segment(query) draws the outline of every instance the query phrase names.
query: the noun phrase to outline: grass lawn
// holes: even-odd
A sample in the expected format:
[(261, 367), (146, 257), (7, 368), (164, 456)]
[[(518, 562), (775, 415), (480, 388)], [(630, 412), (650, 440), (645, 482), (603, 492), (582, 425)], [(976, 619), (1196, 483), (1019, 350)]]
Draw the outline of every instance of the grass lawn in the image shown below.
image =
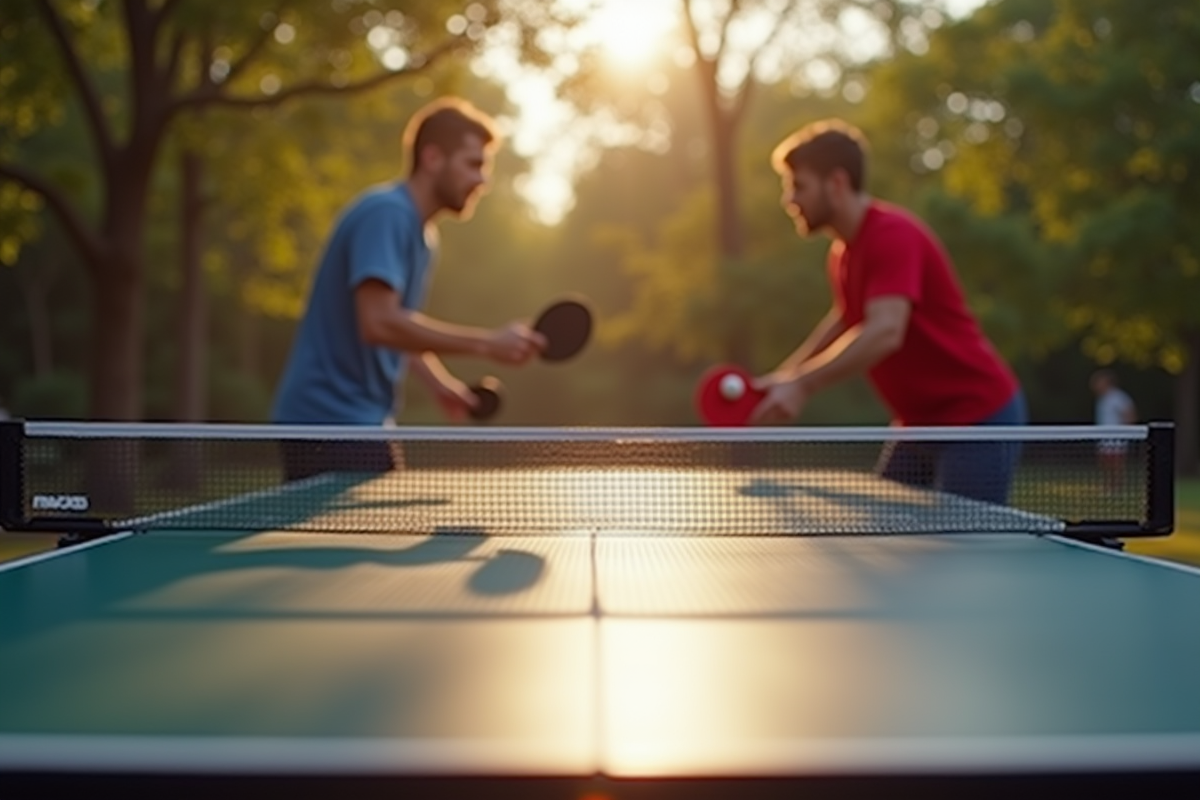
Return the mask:
[(1200, 567), (1200, 478), (1179, 479), (1176, 484), (1176, 520), (1175, 531), (1171, 536), (1159, 539), (1130, 540), (1126, 549), (1131, 552), (1187, 563)]
[(7, 561), (49, 549), (54, 548), (59, 538), (57, 534), (28, 534), (0, 531), (0, 561)]

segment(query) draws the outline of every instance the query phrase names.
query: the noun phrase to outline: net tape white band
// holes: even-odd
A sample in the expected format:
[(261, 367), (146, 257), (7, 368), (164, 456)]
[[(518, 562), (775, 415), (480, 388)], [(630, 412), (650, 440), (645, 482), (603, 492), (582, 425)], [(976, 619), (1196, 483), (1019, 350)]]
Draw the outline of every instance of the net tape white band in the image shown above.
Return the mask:
[(879, 427), (767, 427), (739, 428), (665, 427), (498, 427), (485, 429), (465, 427), (223, 424), (63, 422), (26, 422), (23, 429), (28, 438), (222, 439), (229, 440), (472, 441), (569, 442), (573, 441), (788, 442), (978, 441), (1139, 441), (1149, 438), (1149, 426), (1052, 426), (1048, 425), (1014, 426)]

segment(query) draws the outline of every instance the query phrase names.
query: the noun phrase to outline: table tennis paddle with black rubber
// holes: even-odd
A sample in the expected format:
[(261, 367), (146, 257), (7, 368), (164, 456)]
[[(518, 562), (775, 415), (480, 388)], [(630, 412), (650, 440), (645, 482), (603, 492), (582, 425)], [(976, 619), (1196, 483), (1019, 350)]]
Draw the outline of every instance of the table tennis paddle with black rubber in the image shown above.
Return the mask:
[(593, 324), (593, 317), (590, 307), (582, 298), (571, 297), (557, 301), (546, 308), (539, 316), (534, 325), (534, 330), (543, 335), (547, 341), (547, 346), (541, 354), (542, 360), (549, 362), (558, 362), (566, 360), (578, 354), (590, 340)]
[(495, 416), (501, 408), (503, 399), (503, 385), (499, 379), (492, 376), (488, 376), (469, 387), (478, 400), (477, 405), (468, 412), (470, 417), (476, 421), (485, 421)]
[(738, 427), (747, 425), (752, 412), (766, 396), (766, 392), (752, 387), (753, 377), (750, 372), (739, 366), (730, 364), (719, 364), (711, 367), (703, 373), (697, 384), (694, 398), (696, 409), (702, 421), (709, 425), (725, 427)]
[[(548, 362), (562, 362), (578, 354), (590, 340), (593, 324), (591, 309), (582, 298), (570, 297), (554, 302), (543, 310), (534, 324), (534, 329), (545, 337), (547, 345), (539, 357)], [(468, 414), (474, 421), (486, 421), (497, 414), (503, 404), (503, 385), (496, 377), (488, 376), (470, 387), (479, 402)]]

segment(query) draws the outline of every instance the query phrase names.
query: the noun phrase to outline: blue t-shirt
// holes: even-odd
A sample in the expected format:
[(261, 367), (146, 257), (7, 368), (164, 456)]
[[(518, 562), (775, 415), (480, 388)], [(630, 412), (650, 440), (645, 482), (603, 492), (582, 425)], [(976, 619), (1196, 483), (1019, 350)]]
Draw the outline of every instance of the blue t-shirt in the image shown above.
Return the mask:
[(349, 424), (380, 425), (395, 409), (398, 385), (406, 367), (406, 355), (389, 348), (369, 345), (360, 338), (354, 302), (354, 289), (367, 279), (378, 279), (398, 292), (404, 309), (419, 309), (424, 301), (427, 278), (432, 258), (422, 223), (407, 186), (401, 182), (370, 189), (355, 200), (338, 221), (315, 276), (306, 312), (300, 324), (276, 395), (272, 416), (274, 422), (289, 424)]

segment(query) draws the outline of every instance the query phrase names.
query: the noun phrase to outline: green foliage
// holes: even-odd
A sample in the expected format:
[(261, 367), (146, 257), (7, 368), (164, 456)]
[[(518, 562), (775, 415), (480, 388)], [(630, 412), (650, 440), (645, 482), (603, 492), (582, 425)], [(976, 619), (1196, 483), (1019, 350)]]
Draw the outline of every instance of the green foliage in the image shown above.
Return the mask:
[[(990, 284), (984, 314), (1019, 361), (1028, 364), (1076, 341), (1089, 361), (1103, 364), (1122, 362), (1178, 377), (1179, 387), (1173, 415), (1180, 427), (1180, 465), (1194, 471), (1200, 457), (1200, 400), (1194, 392), (1200, 367), (1200, 327), (1196, 312), (1200, 289), (1200, 229), (1193, 222), (1200, 197), (1200, 84), (1196, 49), (1200, 36), (1200, 6), (1180, 3), (1135, 4), (1111, 0), (999, 0), (933, 35), (928, 54), (902, 56), (871, 71), (872, 130), (904, 133), (883, 139), (891, 164), (909, 163), (909, 177), (957, 200), (971, 210), (957, 213), (956, 255), (968, 285)], [(996, 255), (1008, 259), (1019, 278), (1006, 284), (987, 279), (996, 269)], [(1011, 229), (1016, 248), (980, 234), (990, 227)]]
[[(736, 160), (743, 189), (741, 214), (748, 241), (744, 257), (724, 260), (718, 256), (712, 237), (717, 211), (713, 186), (697, 180), (652, 231), (612, 225), (597, 228), (598, 242), (618, 255), (629, 290), (629, 303), (618, 314), (610, 329), (612, 344), (634, 343), (690, 366), (721, 360), (746, 359), (753, 369), (768, 370), (794, 349), (829, 307), (831, 300), (825, 276), (824, 258), (829, 242), (823, 239), (800, 240), (779, 205), (780, 181), (769, 165), (769, 155), (777, 141), (804, 122), (846, 111), (846, 107), (818, 98), (796, 99), (782, 87), (761, 87), (773, 102), (753, 106)], [(660, 158), (680, 162), (685, 152), (673, 152)], [(646, 197), (656, 196), (648, 183), (637, 183)]]
[(40, 232), (40, 212), (42, 208), (42, 200), (39, 195), (16, 184), (0, 184), (0, 265), (11, 266), (16, 263), (24, 245), (38, 236)]
[[(286, 182), (304, 186), (313, 173), (304, 145), (278, 127), (275, 136), (226, 112), (259, 111), (258, 124), (274, 109), (305, 131), (321, 130), (288, 106), (300, 98), (349, 96), (417, 74), (480, 40), (499, 19), (496, 1), (480, 0), (463, 5), (455, 0), (392, 3), (385, 9), (352, 0), (312, 0), (282, 4), (269, 0), (217, 3), (188, 0), (172, 3), (1, 0), (0, 35), (7, 58), (0, 67), (0, 177), (4, 191), (0, 193), (0, 261), (11, 265), (39, 232), (39, 197), (58, 220), (99, 284), (127, 287), (125, 296), (95, 292), (93, 322), (97, 325), (98, 363), (114, 372), (113, 381), (93, 387), (91, 412), (125, 418), (142, 414), (142, 365), (144, 250), (161, 263), (172, 257), (169, 238), (159, 234), (170, 203), (145, 202), (153, 189), (173, 189), (157, 158), (173, 132), (175, 147), (228, 164), (222, 149), (243, 151), (236, 176), (216, 170), (218, 181), (250, 190), (231, 194), (243, 228), (235, 245), (254, 259), (255, 267), (232, 275), (238, 302), (271, 315), (295, 317), (301, 292), (297, 266), (310, 239), (292, 232), (310, 230), (345, 199), (334, 192), (279, 191)], [(26, 152), (61, 131), (86, 140), (89, 147), (65, 149), (74, 171), (82, 166), (97, 177), (98, 204), (70, 181)], [(338, 164), (318, 163), (318, 178), (338, 175)], [(211, 270), (233, 272), (215, 253), (209, 260)], [(149, 283), (171, 284), (171, 278), (152, 275)], [(326, 121), (334, 117), (330, 103), (324, 109)], [(145, 240), (150, 221), (156, 234)]]
[[(532, 314), (551, 297), (570, 290), (589, 295), (599, 312), (596, 344), (571, 364), (510, 369), (463, 358), (450, 364), (466, 380), (496, 372), (510, 389), (501, 422), (512, 424), (677, 424), (693, 422), (692, 382), (707, 362), (731, 355), (731, 341), (754, 369), (768, 369), (792, 349), (829, 306), (822, 239), (800, 239), (779, 207), (779, 184), (766, 159), (777, 141), (800, 124), (836, 114), (861, 124), (873, 140), (872, 191), (918, 211), (944, 239), (986, 330), (1021, 371), (1035, 409), (1062, 422), (1087, 420), (1086, 359), (1123, 360), (1141, 408), (1160, 408), (1170, 393), (1167, 373), (1182, 357), (1171, 331), (1195, 317), (1197, 246), (1187, 212), (1198, 207), (1194, 70), (1195, 13), (1190, 7), (1127, 9), (1115, 1), (1002, 0), (932, 34), (927, 54), (904, 54), (863, 74), (871, 89), (860, 105), (835, 96), (796, 95), (789, 81), (757, 87), (735, 145), (747, 252), (736, 261), (716, 258), (711, 161), (694, 74), (664, 60), (655, 66), (666, 92), (649, 93), (644, 80), (608, 81), (596, 102), (619, 101), (622, 118), (670, 132), (671, 147), (608, 149), (577, 187), (577, 205), (561, 226), (549, 230), (532, 222), (512, 183), (526, 165), (503, 149), (492, 188), (469, 224), (447, 223), (427, 311), (458, 323), (489, 325)], [(341, 207), (366, 186), (404, 174), (399, 135), (412, 110), (443, 91), (465, 94), (493, 114), (507, 111), (503, 88), (471, 78), (458, 59), (371, 93), (276, 102), (292, 85), (362, 79), (379, 63), (363, 39), (367, 14), (410, 54), (439, 40), (462, 2), (333, 3), (222, 2), (180, 2), (168, 31), (186, 35), (175, 92), (198, 89), (206, 75), (237, 99), (269, 101), (256, 110), (195, 103), (179, 110), (153, 174), (147, 242), (146, 415), (170, 417), (180, 348), (177, 338), (180, 153), (204, 156), (204, 266), (209, 309), (208, 406), (211, 419), (263, 421), (322, 245)], [(36, 193), (0, 182), (0, 258), (17, 269), (0, 269), (0, 388), (12, 405), (62, 416), (82, 415), (82, 372), (91, 358), (87, 274), (64, 252), (69, 243)], [(0, 160), (34, 170), (63, 192), (93, 228), (104, 218), (104, 186), (84, 111), (31, 0), (0, 0)], [(134, 115), (118, 2), (57, 1), (120, 138)], [(57, 373), (35, 381), (21, 280), (54, 272), (48, 295)], [(815, 397), (804, 423), (883, 422), (886, 416), (863, 381)], [(532, 57), (562, 24), (543, 2), (516, 2), (516, 31)], [(409, 390), (404, 422), (442, 421), (425, 392)], [(260, 60), (241, 71), (232, 66), (253, 50)], [(490, 25), (501, 3), (480, 4)], [(293, 28), (287, 44), (275, 36), (281, 22)], [(1096, 33), (1099, 15), (1110, 21), (1106, 37)]]
[(274, 388), (261, 377), (230, 369), (228, 365), (214, 364), (210, 370), (208, 407), (210, 420), (227, 422), (268, 421)]
[(992, 215), (980, 214), (963, 198), (931, 187), (922, 192), (915, 205), (922, 217), (937, 231), (956, 265), (968, 302), (984, 330), (1003, 354), (1011, 360), (1026, 358), (1042, 358), (1072, 337), (1070, 326), (1062, 316), (1051, 312), (1049, 304), (1067, 269), (1062, 256), (1040, 240), (1029, 218), (1017, 214)]
[(30, 419), (82, 419), (86, 411), (87, 387), (83, 376), (76, 372), (59, 371), (40, 376), (28, 378), (18, 384), (12, 396), (10, 412), (14, 417)]
[[(70, 86), (65, 71), (51, 66), (57, 57), (34, 3), (24, 0), (0, 0), (0, 123), (0, 162), (6, 161), (34, 169), (86, 197), (88, 179), (83, 168), (87, 145), (78, 126), (77, 108), (69, 102)], [(43, 234), (46, 206), (43, 196), (23, 185), (0, 178), (0, 265), (15, 265), (24, 246)], [(112, 46), (113, 28), (100, 18), (97, 10), (79, 2), (68, 6), (70, 15), (93, 30), (96, 40), (106, 45), (97, 48), (97, 57)]]
[(0, 48), (5, 52), (0, 71), (0, 158), (11, 157), (13, 147), (43, 128), (61, 121), (64, 111), (64, 99), (71, 89), (62, 70), (47, 68), (54, 60), (51, 42), (45, 34), (35, 4), (26, 0), (0, 0)]
[[(929, 171), (922, 159), (934, 149), (944, 155), (943, 184), (950, 194), (968, 201), (979, 218), (1010, 218), (1009, 227), (1022, 230), (1020, 249), (1027, 251), (1031, 230), (1047, 253), (1050, 280), (1032, 281), (1025, 273), (995, 297), (1038, 318), (1060, 318), (1071, 331), (1083, 333), (1088, 351), (1102, 363), (1121, 358), (1178, 372), (1183, 366), (1182, 333), (1195, 323), (1195, 298), (1200, 296), (1200, 233), (1190, 218), (1200, 201), (1200, 86), (1197, 82), (1195, 44), (1200, 38), (1200, 10), (1186, 4), (1135, 5), (1114, 0), (1068, 0), (1052, 4), (1019, 0), (989, 4), (967, 20), (938, 32), (927, 56), (909, 56), (881, 66), (873, 75), (878, 127), (905, 129), (900, 146), (920, 171)], [(1035, 348), (1053, 345), (1063, 337), (1050, 326), (1026, 333)], [(995, 240), (977, 239), (970, 257), (985, 262)]]

